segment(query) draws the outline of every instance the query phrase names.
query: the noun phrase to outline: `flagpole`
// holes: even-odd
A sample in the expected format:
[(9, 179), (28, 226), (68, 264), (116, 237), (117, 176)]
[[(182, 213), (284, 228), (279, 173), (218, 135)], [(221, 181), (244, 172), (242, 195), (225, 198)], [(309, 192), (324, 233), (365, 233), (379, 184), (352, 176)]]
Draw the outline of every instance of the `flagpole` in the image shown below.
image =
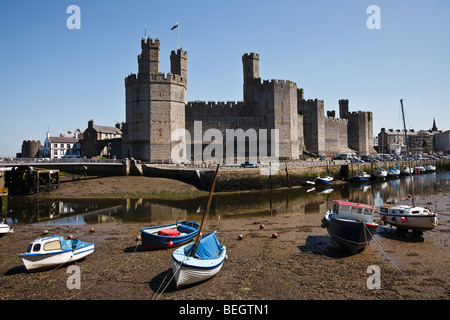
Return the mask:
[(180, 30), (179, 23), (177, 28), (178, 30), (177, 29), (178, 35), (178, 50), (180, 48), (179, 41), (179, 28)]

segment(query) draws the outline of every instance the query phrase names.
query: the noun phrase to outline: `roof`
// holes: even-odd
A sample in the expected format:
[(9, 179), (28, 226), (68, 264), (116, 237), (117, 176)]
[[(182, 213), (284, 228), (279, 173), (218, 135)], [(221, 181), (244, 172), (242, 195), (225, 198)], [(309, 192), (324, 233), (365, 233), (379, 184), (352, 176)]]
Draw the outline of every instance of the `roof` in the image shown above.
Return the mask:
[(75, 143), (79, 142), (80, 139), (79, 138), (69, 137), (49, 137), (49, 141), (52, 143)]
[(94, 129), (98, 132), (105, 133), (113, 133), (120, 134), (122, 133), (120, 129), (116, 127), (106, 126), (104, 126), (94, 125), (93, 128)]
[(339, 200), (334, 200), (332, 201), (338, 205), (343, 206), (349, 206), (353, 207), (364, 208), (372, 210), (376, 210), (376, 207), (370, 205), (357, 203), (345, 201)]

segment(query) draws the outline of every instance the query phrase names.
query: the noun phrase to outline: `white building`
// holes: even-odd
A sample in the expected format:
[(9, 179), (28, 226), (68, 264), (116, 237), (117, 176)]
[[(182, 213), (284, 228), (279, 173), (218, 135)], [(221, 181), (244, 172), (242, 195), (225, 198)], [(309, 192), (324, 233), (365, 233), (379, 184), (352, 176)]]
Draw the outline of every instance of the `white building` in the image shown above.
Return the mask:
[(52, 159), (71, 158), (76, 158), (81, 157), (81, 150), (80, 135), (81, 133), (78, 129), (73, 135), (70, 131), (66, 134), (55, 137), (51, 137), (49, 132), (48, 132), (43, 146), (40, 152), (42, 157), (48, 157)]

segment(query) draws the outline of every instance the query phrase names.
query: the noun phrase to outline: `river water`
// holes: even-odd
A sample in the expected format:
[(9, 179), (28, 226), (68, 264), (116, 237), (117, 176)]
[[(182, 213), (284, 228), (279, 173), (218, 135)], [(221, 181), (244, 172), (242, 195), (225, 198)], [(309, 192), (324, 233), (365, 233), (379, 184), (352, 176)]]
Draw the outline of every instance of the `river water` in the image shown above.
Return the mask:
[[(143, 223), (143, 226), (169, 223), (179, 220), (192, 220), (201, 221), (207, 197), (187, 200), (108, 199), (85, 199), (59, 200), (37, 199), (37, 197), (10, 197), (8, 202), (7, 223), (13, 226), (18, 223), (25, 224), (61, 225), (79, 225), (114, 222), (119, 223)], [(256, 192), (246, 192), (214, 195), (212, 201), (208, 219), (228, 219), (248, 217), (264, 217), (277, 215), (304, 214), (323, 212), (331, 208), (333, 200), (345, 200), (379, 206), (389, 203), (405, 200), (411, 192), (411, 179), (407, 176), (383, 181), (373, 181), (363, 184), (333, 183), (327, 188), (306, 187)], [(450, 172), (437, 172), (413, 176), (414, 194), (417, 199), (438, 193), (440, 186), (444, 184), (450, 184)]]

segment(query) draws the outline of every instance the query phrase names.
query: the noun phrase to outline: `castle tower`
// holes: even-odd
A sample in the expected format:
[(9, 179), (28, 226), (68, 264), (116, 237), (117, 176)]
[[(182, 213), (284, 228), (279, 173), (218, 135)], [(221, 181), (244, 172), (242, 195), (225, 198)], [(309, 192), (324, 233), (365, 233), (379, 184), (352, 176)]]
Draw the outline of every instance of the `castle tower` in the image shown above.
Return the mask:
[(251, 52), (253, 53), (247, 54), (242, 55), (243, 69), (243, 73), (244, 81), (243, 85), (244, 91), (244, 102), (257, 102), (257, 87), (260, 83), (259, 72), (259, 54)]
[(174, 74), (180, 75), (182, 78), (186, 79), (187, 75), (187, 53), (185, 52), (183, 53), (182, 49), (178, 49), (177, 52), (173, 51), (171, 51), (170, 62), (171, 60), (171, 73)]
[(180, 142), (171, 142), (171, 133), (178, 129), (184, 129), (185, 123), (185, 111), (187, 82), (186, 78), (187, 64), (187, 53), (180, 50), (171, 54), (171, 73), (165, 74), (159, 72), (159, 53), (160, 43), (158, 39), (153, 40), (150, 38), (141, 40), (142, 53), (138, 56), (139, 70), (138, 75), (132, 74), (125, 78), (126, 98), (126, 121), (123, 127), (123, 157), (132, 157), (139, 160), (151, 162), (171, 161), (171, 149)]
[(349, 108), (349, 100), (345, 99), (341, 99), (340, 101), (339, 99), (339, 107), (340, 117), (341, 119), (345, 119), (348, 118)]

